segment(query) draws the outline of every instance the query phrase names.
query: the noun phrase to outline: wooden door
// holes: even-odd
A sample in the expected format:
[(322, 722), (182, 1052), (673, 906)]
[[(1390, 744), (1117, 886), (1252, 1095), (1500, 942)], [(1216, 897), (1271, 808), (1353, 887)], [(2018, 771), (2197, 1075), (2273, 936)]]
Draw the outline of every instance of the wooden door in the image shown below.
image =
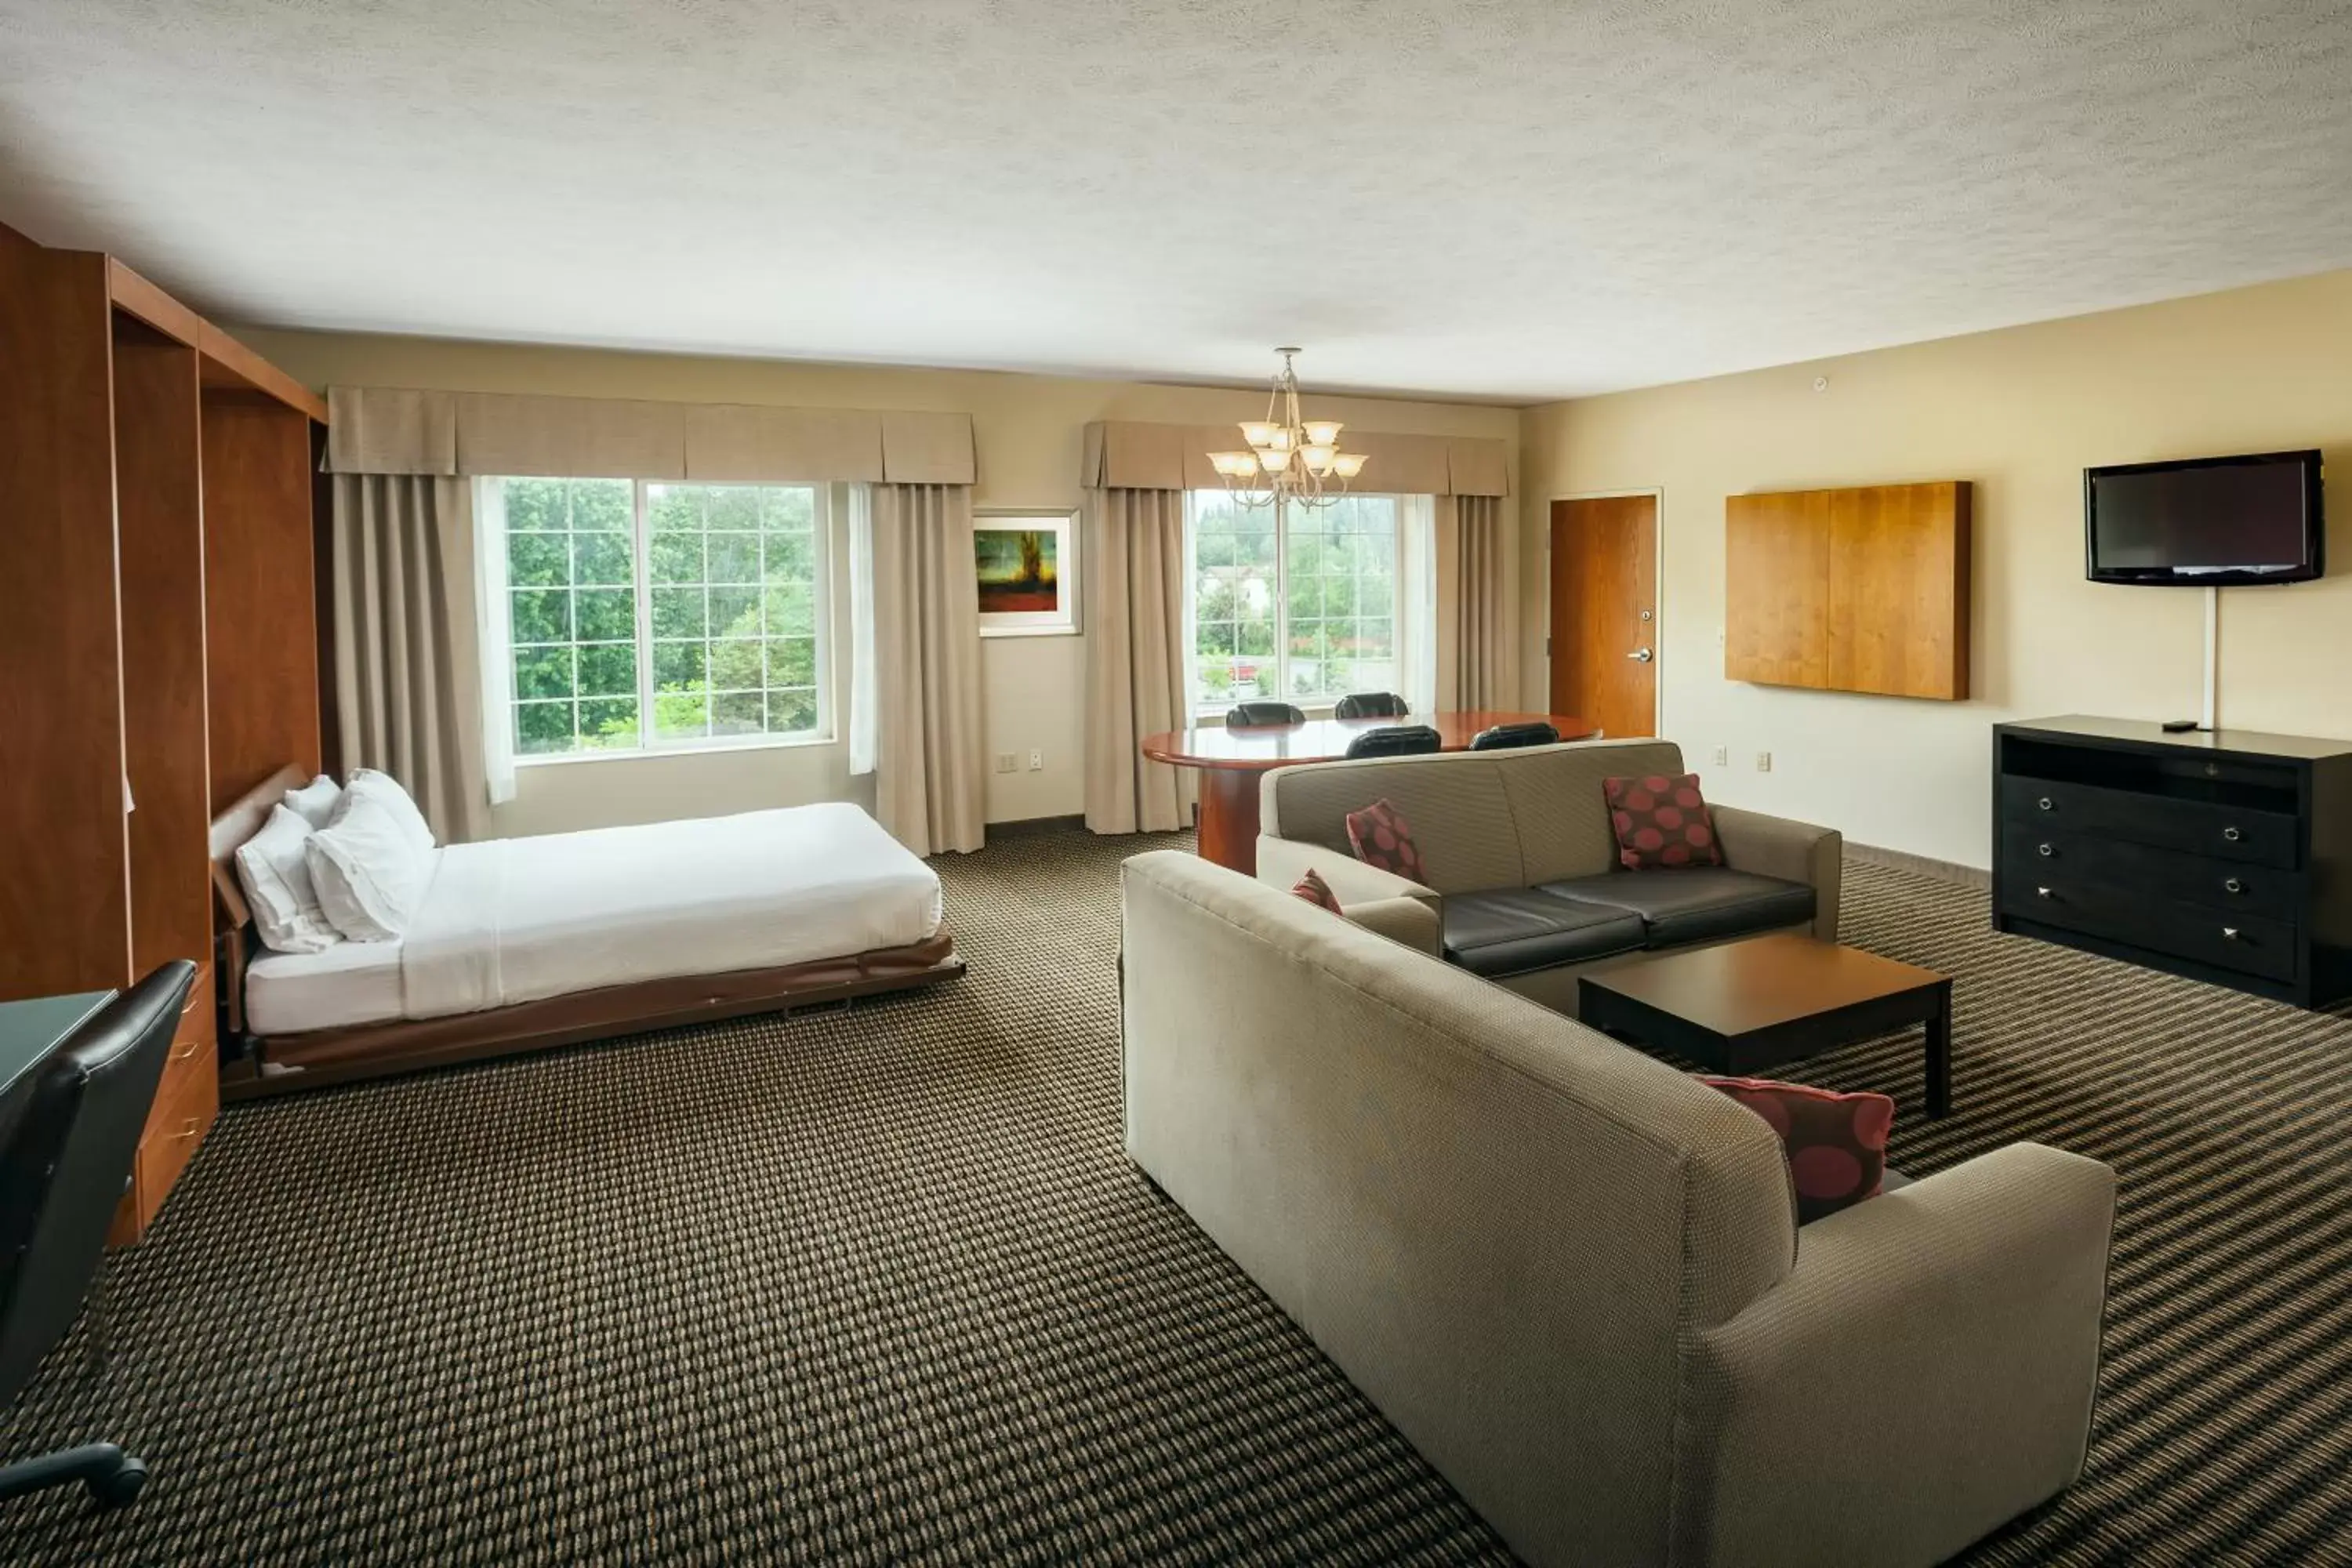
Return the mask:
[(1598, 726), (1608, 739), (1654, 735), (1661, 626), (1656, 595), (1657, 497), (1644, 495), (1554, 501), (1550, 512), (1550, 710), (1580, 716)]

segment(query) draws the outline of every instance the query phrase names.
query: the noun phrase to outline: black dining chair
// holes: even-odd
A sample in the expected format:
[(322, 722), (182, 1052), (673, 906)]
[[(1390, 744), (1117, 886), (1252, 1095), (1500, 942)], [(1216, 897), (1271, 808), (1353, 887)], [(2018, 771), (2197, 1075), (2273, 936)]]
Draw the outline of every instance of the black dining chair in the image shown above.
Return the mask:
[(1438, 731), (1427, 726), (1386, 726), (1362, 731), (1351, 739), (1344, 755), (1350, 760), (1373, 757), (1390, 757), (1433, 753), (1442, 750), (1443, 740)]
[(1554, 725), (1541, 721), (1527, 721), (1496, 725), (1481, 731), (1473, 738), (1469, 750), (1475, 752), (1554, 744), (1561, 739)]
[(1333, 710), (1334, 718), (1343, 720), (1371, 718), (1403, 718), (1409, 713), (1408, 707), (1401, 697), (1388, 692), (1349, 693), (1338, 699)]
[[(75, 1323), (100, 1262), (110, 1225), (131, 1180), (138, 1142), (152, 1103), (185, 999), (197, 973), (193, 963), (174, 960), (100, 1009), (32, 1072), (0, 1143), (0, 1403), (14, 1402), (47, 1354)], [(114, 1443), (95, 1443), (0, 1466), (0, 1500), (79, 1480), (100, 1508), (122, 1507), (137, 1498), (146, 1479), (146, 1466)]]
[(1268, 727), (1306, 722), (1306, 714), (1294, 705), (1280, 701), (1248, 701), (1239, 704), (1228, 711), (1225, 721), (1228, 728)]

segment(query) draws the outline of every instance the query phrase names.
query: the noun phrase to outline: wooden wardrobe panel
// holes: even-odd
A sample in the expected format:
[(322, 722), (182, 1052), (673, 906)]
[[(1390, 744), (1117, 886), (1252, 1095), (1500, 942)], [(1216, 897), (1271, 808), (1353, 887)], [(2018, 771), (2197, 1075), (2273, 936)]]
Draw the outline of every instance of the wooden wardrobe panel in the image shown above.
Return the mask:
[(1894, 696), (1959, 700), (1968, 695), (1971, 489), (1964, 480), (1732, 497), (1727, 502), (1726, 677), (1732, 679)]
[(312, 773), (320, 762), (319, 668), (313, 628), (313, 568), (310, 421), (302, 412), (248, 392), (206, 386), (203, 400), (202, 428), (211, 804), (215, 812), (289, 761)]
[(123, 984), (130, 975), (130, 927), (121, 740), (110, 381), (110, 331), (104, 257), (0, 245), (0, 731), (13, 750), (0, 771), (0, 846), (8, 871), (0, 880), (0, 1000)]
[(1727, 679), (1821, 688), (1830, 681), (1829, 505), (1826, 492), (1795, 492), (1773, 495), (1731, 497), (1727, 504), (1725, 667)]
[(211, 816), (206, 743), (205, 577), (199, 468), (199, 397), (196, 351), (118, 313), (114, 329), (114, 414), (123, 668), (122, 711), (126, 766), (134, 808), (129, 816), (132, 973), (142, 974), (170, 958), (203, 962), (211, 949), (210, 865), (203, 850)]

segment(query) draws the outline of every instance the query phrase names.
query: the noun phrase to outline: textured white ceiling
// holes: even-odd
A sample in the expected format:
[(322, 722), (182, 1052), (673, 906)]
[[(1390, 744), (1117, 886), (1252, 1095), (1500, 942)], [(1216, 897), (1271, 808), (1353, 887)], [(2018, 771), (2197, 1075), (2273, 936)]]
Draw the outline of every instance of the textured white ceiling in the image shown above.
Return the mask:
[(1261, 377), (1276, 342), (1304, 342), (1308, 384), (1533, 399), (1692, 377), (2352, 265), (2352, 5), (2338, 0), (0, 0), (0, 216), (49, 242), (110, 247), (222, 319), (274, 324), (1209, 381)]

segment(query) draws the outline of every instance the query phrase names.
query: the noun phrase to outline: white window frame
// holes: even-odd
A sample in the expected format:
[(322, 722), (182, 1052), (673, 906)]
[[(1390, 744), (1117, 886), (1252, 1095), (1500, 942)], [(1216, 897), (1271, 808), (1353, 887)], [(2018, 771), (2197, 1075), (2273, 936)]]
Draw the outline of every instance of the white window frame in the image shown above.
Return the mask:
[[(1225, 493), (1213, 489), (1185, 491), (1183, 679), (1194, 718), (1223, 718), (1237, 700), (1215, 700), (1196, 693), (1199, 654), (1198, 589), (1199, 499), (1223, 499)], [(1288, 558), (1291, 506), (1279, 500), (1271, 505), (1275, 515), (1275, 560), (1272, 579), (1275, 613), (1275, 695), (1250, 700), (1288, 701), (1311, 716), (1328, 716), (1341, 693), (1302, 701), (1290, 694)], [(1391, 644), (1401, 689), (1411, 687), (1407, 621), (1412, 588), (1408, 581), (1408, 513), (1418, 497), (1382, 491), (1366, 491), (1361, 499), (1392, 501), (1395, 518), (1393, 597), (1390, 619)]]
[[(498, 614), (505, 618), (495, 641), (503, 669), (485, 671), (484, 701), (499, 705), (515, 769), (658, 757), (830, 745), (838, 743), (835, 678), (835, 487), (820, 482), (781, 480), (752, 483), (632, 479), (632, 552), (638, 742), (634, 747), (583, 747), (558, 752), (524, 752), (516, 728), (519, 699), (513, 689), (512, 596), (503, 504), (478, 507), (478, 515), (500, 519), (495, 545)], [(816, 727), (808, 731), (701, 736), (666, 742), (656, 739), (649, 493), (654, 486), (748, 489), (808, 489), (812, 494), (812, 595)], [(511, 479), (574, 480), (595, 476), (484, 476), (479, 484), (502, 486)]]

